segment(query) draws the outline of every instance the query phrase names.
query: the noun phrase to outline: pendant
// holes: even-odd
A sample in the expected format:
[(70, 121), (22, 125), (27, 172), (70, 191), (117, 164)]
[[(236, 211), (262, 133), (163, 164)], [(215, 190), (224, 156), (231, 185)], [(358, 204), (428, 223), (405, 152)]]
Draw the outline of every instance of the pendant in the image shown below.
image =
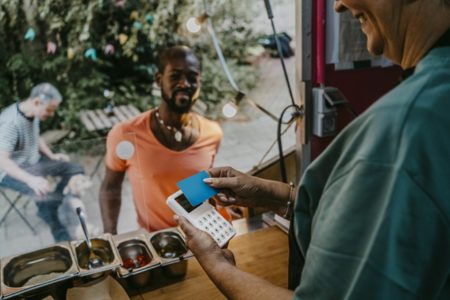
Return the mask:
[(180, 131), (176, 131), (174, 135), (174, 137), (177, 142), (181, 142), (182, 138), (182, 133)]

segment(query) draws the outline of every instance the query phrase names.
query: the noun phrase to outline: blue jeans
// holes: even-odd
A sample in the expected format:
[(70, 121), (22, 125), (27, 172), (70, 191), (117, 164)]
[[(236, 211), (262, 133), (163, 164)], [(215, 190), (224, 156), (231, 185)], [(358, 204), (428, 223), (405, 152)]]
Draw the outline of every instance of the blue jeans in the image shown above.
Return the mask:
[[(55, 242), (66, 241), (70, 239), (69, 235), (64, 227), (59, 221), (57, 211), (63, 199), (63, 191), (72, 176), (84, 173), (83, 167), (79, 164), (68, 162), (50, 160), (47, 156), (42, 155), (41, 159), (34, 165), (27, 167), (23, 167), (22, 169), (31, 174), (37, 176), (44, 176), (61, 177), (61, 179), (57, 185), (55, 191), (45, 196), (46, 200), (40, 197), (40, 201), (36, 203), (38, 210), (38, 216), (45, 221), (48, 225), (54, 238)], [(28, 185), (7, 175), (0, 181), (0, 185), (30, 196), (35, 199), (39, 197), (34, 192)]]

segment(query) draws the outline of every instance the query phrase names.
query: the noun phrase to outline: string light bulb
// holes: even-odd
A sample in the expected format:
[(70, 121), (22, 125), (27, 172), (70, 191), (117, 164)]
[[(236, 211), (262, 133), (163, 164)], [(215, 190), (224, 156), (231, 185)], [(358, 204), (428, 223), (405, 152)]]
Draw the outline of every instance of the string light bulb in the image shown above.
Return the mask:
[(209, 16), (208, 14), (204, 13), (201, 15), (196, 17), (192, 17), (187, 20), (186, 25), (187, 30), (192, 33), (197, 33), (201, 30), (202, 26), (202, 25)]
[(195, 17), (191, 17), (191, 19), (190, 17), (186, 23), (187, 30), (192, 33), (197, 33), (199, 32), (201, 28), (201, 23), (200, 25)]
[(240, 103), (245, 96), (245, 93), (241, 92), (243, 91), (238, 91), (236, 95), (235, 96), (233, 101), (229, 101), (223, 106), (222, 111), (223, 115), (227, 118), (231, 118), (235, 117), (238, 112), (238, 107)]
[(225, 117), (230, 119), (235, 117), (238, 111), (238, 107), (237, 106), (233, 101), (229, 101), (223, 106), (222, 111), (222, 112)]

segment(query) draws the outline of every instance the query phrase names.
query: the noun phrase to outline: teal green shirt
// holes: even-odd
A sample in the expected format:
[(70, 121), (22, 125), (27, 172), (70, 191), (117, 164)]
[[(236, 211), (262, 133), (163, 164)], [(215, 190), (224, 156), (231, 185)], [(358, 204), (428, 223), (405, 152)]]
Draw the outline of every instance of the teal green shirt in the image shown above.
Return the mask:
[(304, 175), (295, 206), (295, 237), (306, 259), (301, 281), (295, 293), (297, 299), (450, 299), (450, 47), (434, 48), (419, 64), (413, 75), (378, 101), (344, 130), (318, 159), (311, 164)]

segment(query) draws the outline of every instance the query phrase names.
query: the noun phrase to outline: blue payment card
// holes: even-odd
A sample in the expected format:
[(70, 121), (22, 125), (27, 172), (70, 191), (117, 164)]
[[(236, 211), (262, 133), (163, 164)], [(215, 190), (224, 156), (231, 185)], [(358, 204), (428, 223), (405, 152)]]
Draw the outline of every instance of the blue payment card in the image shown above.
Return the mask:
[(202, 203), (218, 193), (218, 190), (215, 189), (203, 182), (203, 179), (210, 177), (206, 171), (201, 171), (201, 172), (182, 180), (177, 183), (177, 185), (184, 194), (191, 204), (194, 207)]

